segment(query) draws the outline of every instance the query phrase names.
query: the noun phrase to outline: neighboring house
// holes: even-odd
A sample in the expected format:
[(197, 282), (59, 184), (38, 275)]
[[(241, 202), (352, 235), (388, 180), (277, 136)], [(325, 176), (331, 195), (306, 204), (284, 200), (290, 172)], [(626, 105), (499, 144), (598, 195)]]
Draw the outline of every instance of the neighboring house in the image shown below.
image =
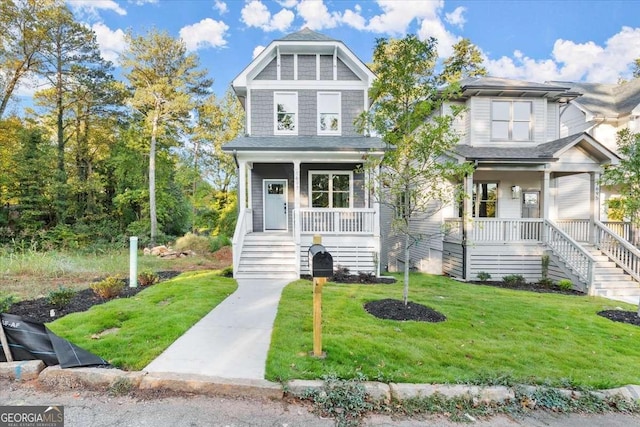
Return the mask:
[(385, 146), (381, 139), (359, 135), (354, 126), (354, 119), (369, 107), (368, 91), (374, 78), (373, 73), (342, 42), (306, 29), (272, 42), (233, 80), (232, 85), (246, 112), (246, 135), (224, 145), (224, 151), (233, 155), (239, 168), (239, 216), (233, 242), (235, 277), (297, 277), (308, 272), (308, 249), (315, 234), (321, 235), (323, 244), (333, 256), (334, 265), (349, 268), (352, 273), (363, 272), (379, 274), (380, 240), (380, 223), (379, 208), (372, 196), (369, 173), (362, 168), (365, 157), (382, 158)]
[[(448, 208), (428, 219), (412, 222), (415, 235), (436, 236), (414, 244), (408, 262), (417, 270), (448, 274), (466, 280), (476, 280), (481, 272), (490, 274), (493, 280), (501, 280), (505, 275), (521, 274), (529, 281), (540, 280), (543, 270), (542, 256), (549, 255), (548, 278), (556, 280), (567, 277), (579, 288), (599, 295), (628, 294), (640, 295), (637, 284), (621, 269), (607, 259), (619, 257), (619, 263), (638, 280), (638, 253), (609, 229), (608, 225), (626, 237), (628, 224), (601, 223), (599, 179), (605, 165), (618, 163), (619, 158), (612, 149), (587, 132), (588, 127), (569, 127), (562, 118), (580, 98), (580, 93), (570, 84), (543, 84), (488, 77), (479, 77), (461, 81), (462, 95), (455, 103), (465, 106), (467, 111), (454, 123), (462, 139), (451, 154), (460, 161), (472, 162), (476, 169), (464, 179), (465, 199), (459, 207), (451, 203)], [(383, 238), (384, 246), (381, 262), (391, 270), (401, 270), (405, 260), (395, 235)], [(562, 198), (576, 190), (564, 185), (563, 178), (574, 176), (586, 177), (586, 186), (581, 186), (574, 198), (580, 202), (567, 206)], [(389, 220), (383, 215), (383, 227)], [(624, 264), (633, 257), (633, 265)]]

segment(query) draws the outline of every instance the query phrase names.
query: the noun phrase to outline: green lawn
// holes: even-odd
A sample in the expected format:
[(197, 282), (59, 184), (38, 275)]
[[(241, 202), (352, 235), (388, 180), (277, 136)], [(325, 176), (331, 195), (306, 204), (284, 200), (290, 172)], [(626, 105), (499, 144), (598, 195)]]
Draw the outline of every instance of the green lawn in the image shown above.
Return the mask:
[[(115, 366), (128, 370), (138, 370), (142, 369), (199, 320), (238, 288), (235, 280), (219, 276), (218, 272), (188, 272), (166, 282), (162, 282), (147, 289), (130, 298), (113, 300), (101, 305), (95, 306), (86, 312), (69, 314), (47, 325), (58, 335), (103, 358)], [(97, 339), (91, 336), (102, 333), (101, 337)]]
[(443, 277), (413, 274), (410, 280), (410, 301), (424, 304), (446, 315), (448, 319), (443, 323), (405, 322), (377, 319), (363, 309), (365, 302), (385, 298), (402, 298), (402, 282), (392, 285), (360, 285), (326, 284), (323, 293), (323, 349), (327, 354), (326, 359), (320, 360), (307, 356), (312, 347), (312, 287), (309, 281), (294, 281), (284, 290), (275, 324), (267, 365), (267, 378), (276, 381), (295, 378), (314, 379), (333, 373), (348, 379), (360, 371), (371, 380), (417, 383), (496, 382), (503, 377), (510, 381), (605, 388), (640, 382), (640, 327), (614, 322), (595, 314), (600, 310), (621, 307), (634, 311), (636, 307), (601, 298), (534, 293), (460, 283)]

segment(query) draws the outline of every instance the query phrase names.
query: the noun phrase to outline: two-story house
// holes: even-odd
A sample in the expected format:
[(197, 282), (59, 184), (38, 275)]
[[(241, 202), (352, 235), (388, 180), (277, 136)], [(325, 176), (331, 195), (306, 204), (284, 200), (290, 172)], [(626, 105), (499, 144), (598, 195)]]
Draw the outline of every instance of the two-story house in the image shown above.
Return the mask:
[(379, 273), (380, 241), (380, 219), (378, 205), (372, 196), (371, 174), (363, 169), (363, 160), (367, 157), (382, 158), (386, 146), (379, 138), (363, 136), (354, 127), (355, 118), (369, 107), (368, 91), (374, 78), (373, 73), (342, 42), (310, 30), (304, 29), (272, 42), (233, 80), (232, 85), (246, 112), (246, 135), (230, 142), (222, 148), (234, 156), (239, 172), (238, 196), (239, 216), (233, 240), (234, 277), (286, 277), (295, 278), (308, 273), (308, 250), (315, 234), (321, 235), (323, 245), (332, 253), (334, 265), (348, 268), (353, 272)]
[[(466, 197), (460, 205), (451, 203), (448, 208), (428, 219), (414, 222), (412, 226), (416, 235), (434, 236), (444, 229), (444, 237), (425, 239), (414, 246), (409, 260), (411, 267), (423, 271), (446, 274), (467, 280), (477, 280), (479, 273), (489, 273), (494, 281), (511, 274), (523, 275), (529, 282), (541, 279), (545, 255), (549, 257), (548, 274), (549, 279), (570, 278), (579, 289), (602, 295), (640, 293), (628, 273), (638, 278), (638, 267), (627, 263), (630, 258), (636, 264), (639, 259), (632, 246), (620, 238), (628, 224), (614, 224), (601, 219), (601, 199), (599, 179), (604, 167), (618, 162), (619, 158), (614, 151), (586, 132), (586, 126), (569, 134), (562, 117), (581, 94), (570, 85), (544, 84), (489, 77), (462, 80), (462, 96), (454, 102), (465, 107), (467, 111), (454, 123), (462, 139), (451, 155), (475, 165), (475, 170), (465, 178), (463, 185)], [(390, 270), (401, 269), (405, 259), (393, 236), (385, 226), (387, 222), (383, 213), (383, 252), (381, 260)], [(566, 177), (586, 177), (586, 185), (572, 189)], [(567, 206), (564, 200), (570, 194), (580, 201)]]

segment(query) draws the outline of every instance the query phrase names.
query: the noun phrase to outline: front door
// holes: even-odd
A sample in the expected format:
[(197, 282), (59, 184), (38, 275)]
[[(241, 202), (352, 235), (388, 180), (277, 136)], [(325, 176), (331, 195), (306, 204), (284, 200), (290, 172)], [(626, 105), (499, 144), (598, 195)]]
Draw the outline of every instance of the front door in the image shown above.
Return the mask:
[(281, 180), (269, 179), (263, 181), (264, 203), (264, 230), (279, 230), (286, 231), (288, 227), (287, 214), (288, 207), (287, 204), (287, 180)]
[(524, 190), (523, 193), (522, 218), (540, 218), (540, 192), (536, 190)]

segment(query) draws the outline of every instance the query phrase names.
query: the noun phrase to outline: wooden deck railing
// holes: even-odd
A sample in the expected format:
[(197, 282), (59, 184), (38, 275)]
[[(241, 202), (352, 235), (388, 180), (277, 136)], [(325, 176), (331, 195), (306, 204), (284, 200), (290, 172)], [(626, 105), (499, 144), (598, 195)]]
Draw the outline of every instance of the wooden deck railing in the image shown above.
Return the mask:
[(632, 276), (635, 280), (640, 281), (640, 251), (621, 236), (599, 221), (595, 221), (595, 231), (596, 247), (599, 249), (620, 267)]
[(300, 233), (307, 234), (369, 234), (373, 235), (375, 230), (375, 213), (374, 209), (299, 209), (299, 223), (295, 225), (299, 227)]

